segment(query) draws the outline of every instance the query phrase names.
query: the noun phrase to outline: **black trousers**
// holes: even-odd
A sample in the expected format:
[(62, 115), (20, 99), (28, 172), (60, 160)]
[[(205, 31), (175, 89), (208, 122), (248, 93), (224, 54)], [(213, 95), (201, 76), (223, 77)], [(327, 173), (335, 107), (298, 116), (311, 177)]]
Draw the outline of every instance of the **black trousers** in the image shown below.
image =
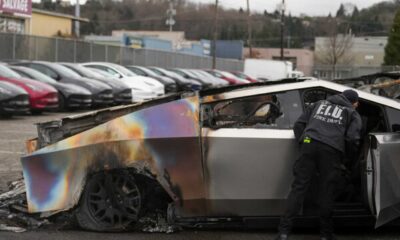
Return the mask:
[(311, 143), (303, 143), (301, 147), (301, 155), (294, 165), (294, 176), (295, 178), (292, 184), (291, 191), (287, 200), (287, 207), (285, 212), (281, 219), (279, 227), (280, 233), (290, 234), (292, 228), (293, 220), (299, 212), (302, 206), (304, 198), (313, 176), (317, 171), (319, 174), (319, 205), (320, 223), (321, 235), (323, 236), (330, 237), (333, 233), (332, 213), (334, 200), (335, 183), (339, 177), (340, 173), (338, 167), (340, 163), (342, 156), (341, 152), (323, 143), (311, 140)]

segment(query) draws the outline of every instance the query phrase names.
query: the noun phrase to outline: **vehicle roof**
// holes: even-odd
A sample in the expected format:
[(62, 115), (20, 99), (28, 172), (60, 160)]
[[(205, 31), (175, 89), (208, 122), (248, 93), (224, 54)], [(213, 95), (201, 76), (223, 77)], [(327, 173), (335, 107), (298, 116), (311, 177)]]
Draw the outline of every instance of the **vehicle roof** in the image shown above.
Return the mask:
[[(328, 81), (316, 79), (309, 79), (309, 80), (286, 82), (278, 82), (272, 85), (265, 85), (255, 84), (248, 87), (236, 89), (228, 89), (224, 92), (211, 95), (206, 95), (203, 99), (203, 103), (207, 103), (221, 100), (232, 99), (251, 96), (263, 94), (268, 93), (279, 92), (291, 90), (303, 89), (321, 87), (337, 91), (342, 92), (347, 89), (351, 89), (353, 88), (347, 86), (335, 83)], [(380, 104), (398, 109), (400, 109), (400, 104), (398, 101), (359, 90), (352, 89), (358, 92), (360, 98), (364, 100), (375, 102)]]

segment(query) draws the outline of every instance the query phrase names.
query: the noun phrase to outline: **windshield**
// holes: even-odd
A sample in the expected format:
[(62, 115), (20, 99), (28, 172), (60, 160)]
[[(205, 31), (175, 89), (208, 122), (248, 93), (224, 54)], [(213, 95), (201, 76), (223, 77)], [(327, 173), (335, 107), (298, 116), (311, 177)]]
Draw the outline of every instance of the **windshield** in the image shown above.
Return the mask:
[(16, 72), (5, 66), (0, 64), (0, 74), (2, 77), (11, 78), (21, 78), (21, 75), (20, 75)]
[(146, 74), (146, 72), (141, 69), (134, 67), (127, 66), (126, 68), (138, 75), (143, 76), (148, 76), (148, 74)]
[(89, 66), (90, 67), (87, 67), (89, 71), (91, 71), (101, 75), (104, 77), (109, 78), (115, 78), (116, 76), (109, 73), (103, 70), (97, 68), (93, 68)]
[(122, 66), (115, 64), (111, 64), (109, 65), (113, 67), (122, 73), (124, 75), (130, 77), (136, 76), (138, 75), (134, 73), (128, 69)]
[(151, 70), (157, 74), (162, 76), (166, 75), (166, 74), (157, 69), (153, 68), (150, 68)]
[(69, 68), (75, 72), (76, 72), (86, 77), (95, 79), (99, 78), (103, 78), (104, 77), (100, 74), (96, 72), (94, 72), (87, 68), (83, 66), (79, 65), (72, 65), (74, 66), (68, 65), (64, 65), (68, 68)]
[(44, 74), (40, 72), (33, 69), (27, 68), (21, 68), (18, 70), (29, 75), (29, 77), (34, 79), (40, 81), (47, 83), (53, 84), (58, 83), (55, 80)]
[(59, 64), (52, 64), (51, 66), (56, 70), (66, 77), (71, 78), (81, 78), (81, 76), (75, 72), (68, 68)]
[(230, 73), (225, 71), (221, 71), (221, 73), (225, 76), (233, 79), (237, 79), (238, 78), (234, 75)]
[(147, 69), (148, 68), (137, 67), (137, 69), (139, 69), (146, 73), (148, 76), (153, 76), (153, 77), (157, 76), (157, 74), (151, 70)]
[(172, 72), (173, 70), (173, 72), (178, 74), (182, 76), (182, 77), (186, 77), (186, 75), (188, 75), (183, 72), (179, 70), (175, 69), (171, 69)]

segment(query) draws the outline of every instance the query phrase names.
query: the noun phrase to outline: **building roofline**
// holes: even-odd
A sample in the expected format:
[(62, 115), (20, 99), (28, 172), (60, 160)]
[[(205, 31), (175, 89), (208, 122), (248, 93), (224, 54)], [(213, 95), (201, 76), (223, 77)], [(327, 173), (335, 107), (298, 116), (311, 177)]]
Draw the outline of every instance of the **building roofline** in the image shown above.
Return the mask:
[(77, 21), (84, 22), (89, 22), (89, 19), (87, 18), (76, 17), (72, 15), (60, 13), (53, 12), (39, 9), (35, 8), (32, 8), (32, 13), (38, 13), (46, 15), (58, 17), (65, 18)]

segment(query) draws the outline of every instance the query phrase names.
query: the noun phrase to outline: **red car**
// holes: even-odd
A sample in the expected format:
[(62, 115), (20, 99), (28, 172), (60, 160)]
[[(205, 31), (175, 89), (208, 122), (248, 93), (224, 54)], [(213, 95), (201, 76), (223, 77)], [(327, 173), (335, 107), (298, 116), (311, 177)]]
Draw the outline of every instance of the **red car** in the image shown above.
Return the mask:
[(228, 82), (229, 82), (230, 85), (234, 85), (250, 83), (249, 82), (248, 80), (240, 79), (234, 75), (228, 72), (218, 70), (214, 69), (207, 69), (209, 70), (204, 70), (211, 74), (215, 77), (222, 79)]
[(259, 81), (252, 77), (249, 77), (251, 76), (245, 74), (245, 73), (237, 71), (233, 71), (235, 72), (230, 72), (234, 75), (242, 79), (244, 79), (250, 81), (252, 83), (254, 83), (259, 82)]
[(57, 90), (53, 87), (44, 83), (28, 79), (18, 78), (10, 78), (0, 77), (0, 81), (7, 82), (11, 83), (18, 86), (22, 88), (29, 93), (29, 97), (30, 109), (32, 113), (41, 113), (42, 111), (54, 109), (58, 108), (58, 94)]

